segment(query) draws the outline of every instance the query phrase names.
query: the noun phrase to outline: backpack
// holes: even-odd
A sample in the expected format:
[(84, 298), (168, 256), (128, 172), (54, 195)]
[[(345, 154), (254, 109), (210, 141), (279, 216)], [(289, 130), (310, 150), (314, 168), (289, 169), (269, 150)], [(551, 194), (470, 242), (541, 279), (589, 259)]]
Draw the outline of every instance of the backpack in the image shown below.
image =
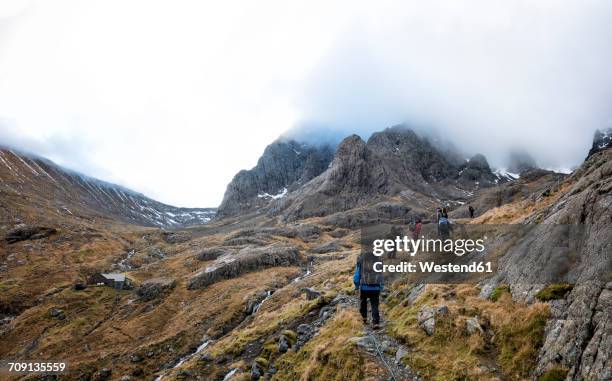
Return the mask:
[(439, 221), (439, 225), (445, 225), (449, 224), (449, 222), (447, 218), (445, 217), (440, 217)]
[(374, 262), (378, 262), (382, 260), (381, 259), (372, 255), (364, 255), (360, 260), (361, 269), (360, 284), (373, 285), (379, 285), (383, 284), (384, 280), (383, 273), (373, 271), (373, 266)]

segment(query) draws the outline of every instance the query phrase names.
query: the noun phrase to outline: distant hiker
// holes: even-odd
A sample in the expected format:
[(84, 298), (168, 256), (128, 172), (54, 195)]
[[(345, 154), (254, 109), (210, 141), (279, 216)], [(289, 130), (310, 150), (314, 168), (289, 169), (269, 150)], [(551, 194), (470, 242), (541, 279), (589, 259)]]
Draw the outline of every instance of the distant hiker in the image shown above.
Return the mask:
[(442, 209), (439, 207), (437, 207), (436, 210), (436, 223), (438, 223), (440, 218), (442, 214)]
[(448, 239), (452, 230), (452, 227), (450, 222), (447, 217), (443, 216), (441, 216), (438, 222), (438, 233), (440, 238), (444, 240), (444, 239)]
[(447, 219), (448, 219), (448, 213), (446, 208), (444, 206), (441, 211), (441, 217), (443, 217)]
[(470, 205), (469, 204), (468, 208), (470, 216), (470, 218), (474, 218), (474, 213), (475, 209)]
[(419, 218), (418, 217), (414, 226), (411, 230), (412, 232), (412, 236), (414, 240), (418, 239), (420, 235), (422, 227), (422, 221), (420, 217)]
[(379, 272), (375, 272), (373, 268), (375, 262), (380, 262), (381, 258), (375, 257), (371, 252), (360, 256), (356, 265), (353, 281), (355, 286), (355, 290), (359, 291), (360, 299), (360, 311), (364, 324), (367, 324), (367, 304), (369, 299), (372, 312), (372, 323), (374, 329), (378, 329), (380, 321), (379, 308), (379, 296), (384, 287), (384, 283), (383, 274)]

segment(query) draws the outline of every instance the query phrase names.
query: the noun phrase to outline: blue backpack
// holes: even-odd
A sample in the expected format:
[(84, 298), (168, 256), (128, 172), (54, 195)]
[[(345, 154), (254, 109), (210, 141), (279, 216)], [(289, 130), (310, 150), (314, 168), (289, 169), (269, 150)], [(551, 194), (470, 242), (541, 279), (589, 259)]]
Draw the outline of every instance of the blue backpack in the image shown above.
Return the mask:
[(447, 218), (445, 217), (440, 217), (439, 221), (439, 225), (445, 225), (449, 224), (449, 222)]

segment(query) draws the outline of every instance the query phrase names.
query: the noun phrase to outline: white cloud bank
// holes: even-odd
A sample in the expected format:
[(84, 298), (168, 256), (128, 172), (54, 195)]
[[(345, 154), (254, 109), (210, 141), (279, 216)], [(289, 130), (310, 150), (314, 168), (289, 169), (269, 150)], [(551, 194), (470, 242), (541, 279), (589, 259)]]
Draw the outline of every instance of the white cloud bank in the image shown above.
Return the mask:
[(467, 2), (247, 1), (79, 1), (4, 1), (0, 3), (0, 141), (39, 153), (70, 167), (127, 186), (165, 202), (183, 206), (213, 206), (219, 203), (226, 185), (238, 170), (253, 166), (266, 144), (294, 125), (323, 126), (342, 135), (354, 131), (364, 134), (406, 120), (419, 125), (434, 126), (467, 150), (482, 152), (499, 163), (509, 147), (520, 146), (529, 150), (543, 163), (553, 166), (572, 166), (584, 157), (594, 129), (605, 126), (612, 113), (612, 23), (612, 3), (605, 1), (471, 1)]

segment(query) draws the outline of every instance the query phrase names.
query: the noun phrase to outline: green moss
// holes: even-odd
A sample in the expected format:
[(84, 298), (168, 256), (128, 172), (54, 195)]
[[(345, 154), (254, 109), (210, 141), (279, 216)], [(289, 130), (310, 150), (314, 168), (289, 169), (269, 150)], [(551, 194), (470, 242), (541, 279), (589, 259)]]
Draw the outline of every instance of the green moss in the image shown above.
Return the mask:
[(266, 369), (268, 368), (269, 362), (268, 360), (262, 357), (259, 357), (254, 360), (254, 361), (263, 368)]
[(538, 381), (561, 381), (565, 380), (566, 376), (567, 376), (568, 370), (564, 368), (554, 368), (545, 372), (542, 376), (538, 378)]
[(573, 289), (573, 285), (567, 284), (550, 284), (536, 294), (536, 298), (542, 301), (546, 301), (562, 299), (567, 293)]
[(501, 297), (503, 295), (510, 292), (510, 289), (508, 285), (498, 285), (491, 294), (490, 296), (490, 300), (494, 302), (497, 302)]

